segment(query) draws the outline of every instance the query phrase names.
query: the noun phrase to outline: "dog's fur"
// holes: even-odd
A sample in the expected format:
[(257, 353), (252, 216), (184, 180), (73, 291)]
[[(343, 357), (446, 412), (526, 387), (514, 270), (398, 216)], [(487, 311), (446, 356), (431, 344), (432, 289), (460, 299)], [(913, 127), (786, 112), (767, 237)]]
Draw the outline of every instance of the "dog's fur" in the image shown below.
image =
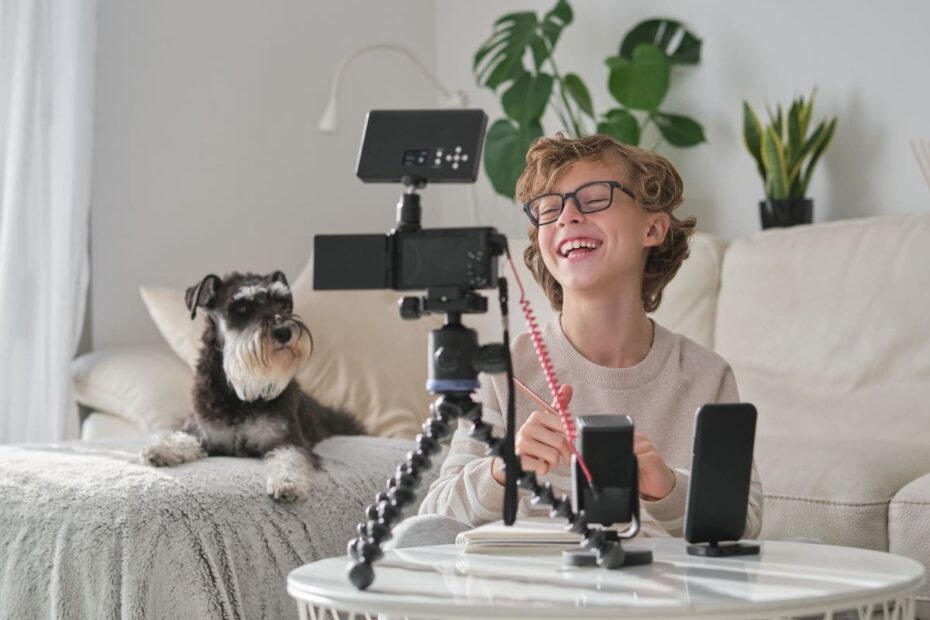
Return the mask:
[(276, 500), (293, 501), (305, 498), (309, 492), (312, 470), (321, 468), (320, 458), (311, 450), (316, 443), (333, 435), (365, 434), (363, 426), (347, 413), (324, 406), (301, 390), (294, 378), (312, 353), (312, 336), (300, 317), (294, 314), (291, 292), (283, 273), (278, 271), (266, 276), (232, 273), (222, 279), (211, 274), (187, 290), (185, 298), (193, 319), (198, 309), (207, 311), (207, 326), (204, 332), (194, 388), (194, 411), (182, 430), (171, 432), (143, 451), (143, 461), (155, 466), (174, 466), (212, 455), (263, 457), (266, 463), (266, 491)]

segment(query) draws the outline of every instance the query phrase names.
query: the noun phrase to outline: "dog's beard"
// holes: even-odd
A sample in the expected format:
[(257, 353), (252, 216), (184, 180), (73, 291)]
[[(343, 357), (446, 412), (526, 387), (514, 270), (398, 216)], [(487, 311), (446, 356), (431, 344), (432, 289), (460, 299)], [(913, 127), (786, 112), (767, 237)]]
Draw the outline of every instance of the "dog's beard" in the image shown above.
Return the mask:
[(311, 340), (307, 329), (300, 321), (295, 321), (293, 327), (298, 335), (284, 346), (272, 339), (270, 329), (257, 329), (238, 332), (224, 330), (223, 366), (228, 382), (233, 388), (241, 401), (252, 402), (260, 399), (269, 400), (274, 399), (286, 388), (310, 357), (311, 349)]

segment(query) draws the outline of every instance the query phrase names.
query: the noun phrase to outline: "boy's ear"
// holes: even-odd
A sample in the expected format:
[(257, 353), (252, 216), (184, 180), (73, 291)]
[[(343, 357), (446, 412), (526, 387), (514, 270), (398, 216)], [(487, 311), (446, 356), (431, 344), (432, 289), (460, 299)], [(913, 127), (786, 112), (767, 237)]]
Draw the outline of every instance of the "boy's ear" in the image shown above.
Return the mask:
[(215, 304), (222, 282), (220, 278), (212, 273), (206, 276), (197, 284), (188, 288), (185, 294), (185, 300), (187, 308), (191, 311), (191, 319), (193, 320), (196, 316), (197, 307), (203, 307), (210, 310)]
[(666, 213), (662, 212), (660, 213), (650, 214), (644, 240), (644, 247), (656, 247), (662, 245), (670, 227), (670, 216)]

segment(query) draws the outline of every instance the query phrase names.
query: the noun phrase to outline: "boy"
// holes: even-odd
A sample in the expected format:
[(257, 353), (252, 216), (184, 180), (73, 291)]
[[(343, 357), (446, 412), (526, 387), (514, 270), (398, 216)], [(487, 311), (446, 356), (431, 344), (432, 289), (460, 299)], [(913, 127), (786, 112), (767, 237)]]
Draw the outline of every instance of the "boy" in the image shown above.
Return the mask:
[[(573, 140), (560, 133), (553, 138), (540, 138), (529, 149), (526, 168), (518, 181), (517, 192), (532, 226), (525, 261), (560, 315), (542, 329), (569, 408), (576, 415), (629, 414), (635, 421), (634, 452), (638, 457), (643, 536), (682, 536), (694, 413), (703, 403), (734, 403), (740, 400), (733, 372), (722, 357), (658, 325), (646, 315), (659, 307), (663, 289), (688, 255), (688, 238), (695, 227), (695, 219), (680, 220), (671, 213), (682, 201), (682, 181), (670, 163), (659, 155), (598, 135)], [(485, 445), (468, 437), (470, 425), (462, 424), (454, 436), (449, 453), (420, 508), (421, 517), (410, 520), (398, 534), (396, 546), (451, 542), (458, 531), (501, 518), (504, 474), (500, 459), (485, 456)], [(535, 470), (540, 481), (549, 481), (558, 493), (570, 493), (569, 449), (559, 417), (541, 410), (518, 391), (516, 449), (523, 468)], [(528, 333), (515, 338), (512, 349), (515, 376), (539, 394), (547, 394), (547, 385)], [(502, 435), (507, 388), (504, 374), (486, 379), (480, 397), (484, 407), (483, 418)], [(753, 465), (745, 538), (756, 538), (761, 528), (762, 487)], [(519, 515), (547, 514), (548, 507), (531, 507), (523, 494)]]

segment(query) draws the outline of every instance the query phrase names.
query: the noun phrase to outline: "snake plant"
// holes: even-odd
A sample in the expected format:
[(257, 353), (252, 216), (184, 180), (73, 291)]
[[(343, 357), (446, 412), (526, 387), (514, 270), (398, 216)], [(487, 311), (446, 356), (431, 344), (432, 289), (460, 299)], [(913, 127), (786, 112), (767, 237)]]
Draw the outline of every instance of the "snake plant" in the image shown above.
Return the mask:
[(837, 118), (821, 122), (808, 136), (816, 93), (815, 89), (807, 100), (800, 96), (792, 102), (786, 116), (780, 103), (774, 112), (767, 108), (769, 124), (763, 127), (757, 115), (747, 102), (743, 101), (743, 135), (745, 146), (754, 159), (763, 182), (766, 197), (771, 200), (792, 200), (804, 198), (816, 163), (833, 138)]

